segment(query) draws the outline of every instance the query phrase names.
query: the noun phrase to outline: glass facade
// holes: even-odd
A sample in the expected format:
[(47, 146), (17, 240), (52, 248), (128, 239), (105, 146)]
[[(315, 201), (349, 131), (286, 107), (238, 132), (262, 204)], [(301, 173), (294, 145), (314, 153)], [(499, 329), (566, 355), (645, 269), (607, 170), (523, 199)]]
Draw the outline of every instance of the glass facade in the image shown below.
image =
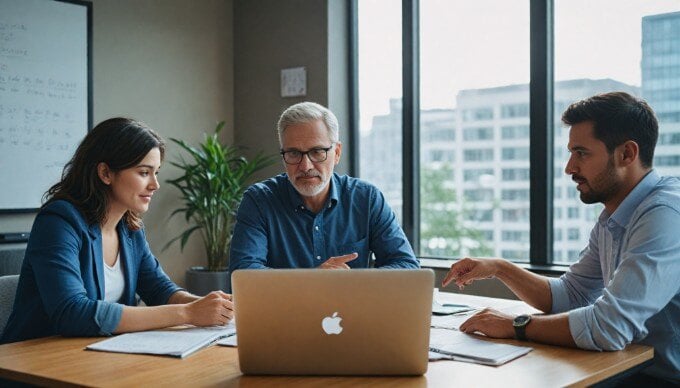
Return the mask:
[[(420, 250), (417, 254), (424, 257), (499, 256), (518, 261), (529, 262), (530, 238), (530, 165), (529, 10), (529, 0), (471, 2), (420, 0), (420, 78), (421, 82), (420, 137)], [(624, 91), (645, 98), (659, 115), (660, 135), (654, 166), (665, 175), (680, 175), (680, 11), (680, 4), (662, 0), (638, 3), (619, 18), (605, 18), (617, 5), (617, 1), (555, 0), (555, 76), (552, 106), (554, 111), (553, 136), (553, 255), (548, 261), (559, 264), (573, 263), (585, 245), (594, 222), (602, 209), (602, 205), (583, 205), (574, 184), (564, 172), (569, 131), (560, 122), (561, 113), (573, 102), (601, 92)], [(401, 100), (396, 92), (388, 98), (390, 111), (373, 115), (361, 132), (361, 176), (382, 188), (393, 207), (399, 212), (401, 205)], [(613, 27), (623, 23), (638, 36), (628, 39)], [(371, 60), (364, 60), (360, 66), (372, 66)], [(361, 18), (362, 0), (359, 4), (361, 41)], [(622, 52), (622, 57), (615, 57), (613, 51)], [(380, 53), (380, 44), (373, 48)]]

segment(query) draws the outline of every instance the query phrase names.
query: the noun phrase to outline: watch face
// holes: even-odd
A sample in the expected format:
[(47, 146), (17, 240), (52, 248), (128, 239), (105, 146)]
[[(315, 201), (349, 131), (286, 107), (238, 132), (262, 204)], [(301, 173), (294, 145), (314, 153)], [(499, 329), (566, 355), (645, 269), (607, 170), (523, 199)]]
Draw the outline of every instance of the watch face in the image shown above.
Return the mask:
[(523, 326), (527, 324), (530, 320), (532, 318), (528, 315), (521, 315), (514, 318), (513, 323), (514, 326)]

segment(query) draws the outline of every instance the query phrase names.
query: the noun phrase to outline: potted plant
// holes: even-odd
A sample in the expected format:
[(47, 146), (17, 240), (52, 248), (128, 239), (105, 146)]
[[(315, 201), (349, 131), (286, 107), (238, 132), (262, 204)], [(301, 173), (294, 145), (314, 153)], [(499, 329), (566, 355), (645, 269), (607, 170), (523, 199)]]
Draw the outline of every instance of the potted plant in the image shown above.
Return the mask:
[(182, 251), (192, 233), (199, 230), (203, 240), (207, 257), (207, 266), (191, 267), (186, 274), (186, 284), (188, 291), (198, 295), (204, 295), (214, 290), (220, 289), (226, 291), (230, 289), (230, 278), (228, 272), (229, 246), (231, 241), (236, 212), (240, 202), (253, 174), (274, 162), (273, 156), (264, 156), (259, 152), (251, 161), (240, 155), (238, 147), (220, 144), (217, 136), (224, 126), (224, 122), (220, 122), (211, 136), (206, 134), (202, 144), (197, 148), (189, 145), (185, 142), (174, 138), (169, 139), (190, 155), (188, 161), (181, 157), (179, 162), (170, 162), (181, 170), (182, 176), (166, 182), (179, 189), (182, 205), (171, 213), (171, 217), (180, 213), (184, 214), (185, 219), (190, 225), (186, 230), (166, 244), (165, 249), (179, 239)]

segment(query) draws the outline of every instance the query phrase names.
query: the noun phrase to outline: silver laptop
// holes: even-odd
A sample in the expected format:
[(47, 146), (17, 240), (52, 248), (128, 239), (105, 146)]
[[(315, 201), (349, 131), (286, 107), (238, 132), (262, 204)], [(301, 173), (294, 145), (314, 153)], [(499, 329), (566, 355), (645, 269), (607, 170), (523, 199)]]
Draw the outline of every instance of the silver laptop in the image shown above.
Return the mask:
[(431, 312), (434, 281), (432, 270), (397, 270), (363, 269), (343, 270), (294, 269), (273, 270), (240, 270), (233, 273), (232, 284), (236, 315), (237, 346), (241, 371), (245, 374), (344, 375), (422, 375), (427, 371)]

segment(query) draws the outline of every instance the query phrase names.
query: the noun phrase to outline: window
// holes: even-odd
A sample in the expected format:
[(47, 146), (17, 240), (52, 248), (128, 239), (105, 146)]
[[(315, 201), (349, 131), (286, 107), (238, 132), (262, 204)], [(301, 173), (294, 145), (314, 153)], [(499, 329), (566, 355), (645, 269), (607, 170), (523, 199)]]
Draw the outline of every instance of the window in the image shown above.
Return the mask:
[[(402, 212), (402, 114), (402, 105), (401, 100), (402, 86), (401, 43), (393, 36), (401, 36), (402, 25), (401, 16), (401, 7), (393, 7), (393, 0), (369, 0), (357, 2), (358, 24), (358, 37), (357, 48), (359, 52), (358, 59), (358, 98), (362, 103), (359, 107), (358, 125), (360, 138), (359, 147), (359, 167), (360, 177), (378, 186), (401, 221)], [(437, 134), (432, 136), (448, 136), (437, 130)]]
[[(645, 98), (657, 113), (660, 124), (659, 144), (656, 150), (655, 167), (662, 175), (680, 175), (680, 10), (677, 0), (651, 0), (631, 2), (622, 7), (620, 0), (552, 0), (552, 7), (541, 1), (519, 0), (478, 0), (472, 1), (402, 0), (419, 6), (407, 7), (404, 27), (416, 22), (419, 36), (410, 36), (408, 27), (403, 36), (405, 49), (417, 48), (402, 57), (401, 8), (392, 0), (358, 0), (358, 112), (360, 176), (381, 188), (401, 220), (402, 211), (412, 217), (403, 225), (418, 255), (442, 258), (470, 255), (497, 256), (539, 264), (568, 264), (578, 259), (603, 205), (583, 205), (573, 182), (564, 172), (569, 129), (561, 124), (560, 115), (573, 102), (604, 91), (623, 90)], [(402, 172), (402, 147), (418, 147), (419, 160)], [(529, 25), (537, 37), (553, 36), (553, 41), (542, 46), (539, 39), (530, 39)], [(553, 141), (553, 147), (532, 147), (530, 142), (547, 140)], [(408, 70), (403, 79), (414, 81), (402, 85), (401, 68)], [(552, 100), (529, 97), (547, 94)], [(413, 120), (401, 123), (412, 112)], [(544, 175), (553, 178), (548, 182), (539, 178)], [(539, 74), (552, 74), (552, 81)], [(530, 71), (539, 76), (530, 81)], [(403, 185), (402, 181), (420, 183)]]
[(529, 139), (530, 129), (528, 125), (521, 125), (519, 126), (504, 126), (501, 128), (502, 132), (501, 138), (505, 140), (516, 139)]
[(493, 109), (489, 107), (482, 107), (484, 108), (466, 109), (462, 111), (462, 117), (464, 122), (480, 121), (491, 120), (493, 117)]
[[(557, 228), (559, 229), (554, 229), (554, 237), (555, 241), (562, 241), (562, 229)], [(561, 253), (563, 251), (557, 251)]]
[(482, 176), (489, 176), (493, 177), (494, 171), (495, 170), (488, 168), (490, 169), (465, 169), (464, 172), (464, 180), (467, 181), (476, 181), (480, 180)]
[(529, 103), (522, 103), (524, 104), (519, 104), (501, 105), (501, 118), (529, 117)]
[(654, 164), (659, 167), (677, 166), (680, 167), (680, 155), (664, 155), (660, 156), (655, 156), (654, 160)]
[(529, 214), (528, 209), (502, 209), (502, 221), (511, 222), (528, 222), (529, 218)]
[(464, 192), (464, 196), (467, 201), (474, 202), (487, 202), (493, 200), (494, 193), (492, 189), (465, 189)]
[(530, 197), (530, 193), (528, 189), (504, 189), (501, 193), (501, 199), (505, 201), (528, 201)]
[(464, 161), (468, 162), (487, 161), (493, 161), (493, 149), (485, 148), (487, 149), (468, 149), (464, 150)]
[(680, 133), (662, 133), (664, 134), (660, 134), (658, 142), (659, 145), (671, 145), (680, 144)]
[(502, 177), (503, 181), (509, 181), (507, 182), (516, 181), (528, 181), (530, 177), (530, 172), (528, 168), (515, 168), (513, 169), (502, 169)]
[(463, 128), (463, 140), (469, 141), (478, 140), (488, 140), (493, 139), (493, 127), (476, 127), (472, 128)]
[(505, 147), (500, 151), (502, 152), (501, 159), (504, 160), (522, 160), (529, 161), (529, 147)]
[(455, 159), (454, 150), (446, 150), (433, 149), (429, 150), (424, 159), (429, 162), (453, 162)]
[[(624, 8), (618, 0), (554, 0), (554, 116), (556, 123), (554, 140), (556, 149), (564, 149), (568, 141), (568, 129), (558, 134), (560, 116), (571, 102), (602, 92), (618, 90), (627, 92), (647, 100), (656, 113), (659, 121), (659, 139), (655, 154), (655, 166), (662, 175), (680, 175), (680, 136), (674, 140), (674, 135), (680, 131), (680, 85), (673, 85), (679, 78), (678, 60), (671, 57), (680, 54), (680, 13), (668, 14), (680, 10), (680, 2), (669, 0), (640, 1), (628, 2)], [(578, 225), (567, 230), (566, 240), (558, 241), (555, 234), (553, 251), (567, 250), (569, 254), (554, 262), (570, 263), (579, 258), (574, 249), (586, 247), (589, 234), (602, 208), (600, 204), (584, 205), (580, 200), (574, 184), (563, 172), (557, 173), (558, 168), (563, 169), (569, 155), (555, 152), (554, 157), (555, 168), (553, 209), (566, 208), (569, 221)], [(566, 192), (566, 198), (557, 196), (558, 190)], [(612, 18), (612, 9), (616, 9), (616, 17)]]
[(567, 230), (567, 236), (568, 240), (572, 241), (576, 241), (579, 240), (580, 230), (577, 228), (570, 228), (568, 229)]
[(468, 211), (465, 215), (465, 219), (469, 221), (480, 221), (487, 222), (493, 221), (493, 210), (487, 210), (475, 209)]
[(528, 243), (529, 241), (529, 232), (527, 231), (510, 231), (506, 230), (502, 232), (502, 240), (505, 241), (519, 242)]
[(579, 213), (580, 208), (576, 207), (568, 207), (567, 210), (567, 215), (569, 219), (575, 219), (579, 218), (580, 211)]

